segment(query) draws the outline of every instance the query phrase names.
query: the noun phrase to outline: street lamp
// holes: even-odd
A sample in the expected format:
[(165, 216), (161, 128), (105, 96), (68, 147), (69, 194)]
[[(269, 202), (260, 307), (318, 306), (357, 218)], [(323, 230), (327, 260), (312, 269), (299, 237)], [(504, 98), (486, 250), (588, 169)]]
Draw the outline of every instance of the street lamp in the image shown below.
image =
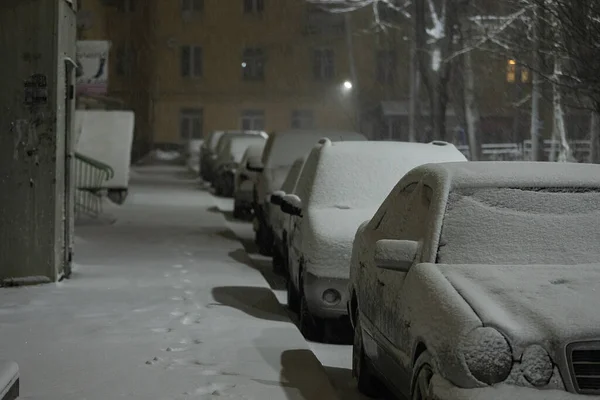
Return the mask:
[(352, 82), (348, 81), (345, 81), (343, 84), (344, 88), (347, 90), (351, 90), (353, 86)]

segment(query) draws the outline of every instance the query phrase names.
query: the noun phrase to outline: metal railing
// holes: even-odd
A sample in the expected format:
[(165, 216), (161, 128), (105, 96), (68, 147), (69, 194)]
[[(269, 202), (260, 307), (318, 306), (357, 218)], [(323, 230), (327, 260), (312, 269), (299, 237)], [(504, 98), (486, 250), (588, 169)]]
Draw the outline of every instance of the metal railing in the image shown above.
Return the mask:
[(108, 165), (92, 158), (83, 155), (79, 153), (75, 153), (74, 179), (75, 185), (75, 213), (76, 217), (86, 215), (94, 217), (98, 217), (102, 212), (102, 197), (104, 196), (103, 183), (114, 176), (114, 170)]
[[(491, 143), (482, 145), (482, 160), (491, 161), (526, 161), (531, 159), (531, 140), (526, 140), (522, 143)], [(588, 162), (591, 151), (591, 141), (587, 140), (573, 140), (568, 142), (574, 157), (578, 162)], [(543, 150), (548, 159), (556, 159), (560, 150), (560, 145), (559, 141), (555, 140), (553, 145), (553, 140), (545, 140)], [(456, 147), (468, 158), (470, 158), (469, 145), (457, 145)]]

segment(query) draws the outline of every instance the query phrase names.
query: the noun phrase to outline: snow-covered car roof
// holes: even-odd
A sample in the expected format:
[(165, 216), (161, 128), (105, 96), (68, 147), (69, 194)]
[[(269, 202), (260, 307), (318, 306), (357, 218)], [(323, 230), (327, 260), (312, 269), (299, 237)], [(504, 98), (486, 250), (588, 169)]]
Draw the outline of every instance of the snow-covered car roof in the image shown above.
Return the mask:
[(306, 205), (322, 208), (334, 207), (341, 208), (373, 208), (378, 206), (403, 176), (416, 166), (432, 162), (466, 161), (465, 156), (454, 146), (449, 144), (444, 146), (420, 143), (376, 141), (367, 142), (327, 142), (318, 144), (309, 155), (304, 167), (302, 180), (299, 184), (297, 193)]
[(246, 151), (248, 150), (249, 146), (259, 143), (261, 143), (263, 147), (266, 139), (259, 135), (238, 135), (240, 136), (235, 136), (229, 139), (222, 150), (222, 154), (225, 156), (232, 155), (234, 162), (240, 162)]
[(449, 182), (452, 187), (600, 187), (600, 166), (593, 164), (534, 162), (502, 161), (495, 162), (479, 161), (480, 162), (427, 164), (414, 169), (410, 174), (425, 175), (427, 180), (431, 182)]
[(273, 168), (285, 166), (290, 166), (295, 160), (311, 150), (311, 149), (319, 139), (326, 137), (333, 141), (366, 141), (367, 139), (364, 135), (356, 132), (339, 131), (331, 130), (290, 130), (271, 133), (267, 142), (263, 155), (262, 164), (268, 168)]
[(210, 132), (207, 138), (205, 143), (207, 143), (208, 147), (211, 151), (215, 151), (218, 143), (220, 139), (225, 132), (223, 131), (214, 131)]
[(222, 151), (227, 144), (228, 141), (235, 137), (254, 136), (258, 136), (262, 137), (266, 139), (269, 136), (265, 132), (259, 131), (224, 131), (220, 136), (216, 145), (215, 152), (217, 155)]
[(260, 143), (256, 143), (252, 144), (246, 149), (245, 154), (245, 158), (260, 158), (264, 149), (266, 141), (261, 141)]

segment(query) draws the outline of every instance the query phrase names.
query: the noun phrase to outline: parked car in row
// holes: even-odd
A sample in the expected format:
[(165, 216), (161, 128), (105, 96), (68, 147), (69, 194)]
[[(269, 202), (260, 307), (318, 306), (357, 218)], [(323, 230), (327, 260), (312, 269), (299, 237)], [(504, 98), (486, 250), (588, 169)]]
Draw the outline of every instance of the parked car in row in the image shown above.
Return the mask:
[(248, 170), (248, 164), (259, 164), (266, 143), (251, 144), (246, 150), (238, 166), (235, 171), (234, 182), (234, 204), (233, 217), (240, 219), (252, 214), (253, 209), (252, 204), (254, 189), (257, 177), (257, 173), (253, 171)]
[(217, 165), (219, 162), (219, 157), (226, 148), (228, 144), (233, 138), (237, 137), (260, 136), (267, 139), (268, 135), (264, 132), (260, 131), (224, 131), (220, 136), (217, 142), (215, 149), (213, 153), (207, 161), (207, 172), (210, 177), (206, 180), (212, 184), (216, 176)]
[(523, 399), (557, 400), (600, 398), (600, 304), (600, 169), (597, 165), (520, 162), (465, 162), (423, 165), (405, 175), (386, 198), (373, 217), (358, 229), (354, 242), (350, 269), (349, 312), (355, 329), (352, 368), (361, 392), (376, 395), (382, 382), (400, 396), (413, 399)]
[(256, 234), (256, 242), (259, 248), (259, 252), (264, 255), (271, 255), (273, 246), (273, 234), (270, 221), (270, 207), (269, 196), (275, 191), (280, 189), (294, 161), (309, 151), (320, 138), (327, 137), (333, 141), (355, 140), (366, 141), (366, 137), (360, 133), (337, 131), (319, 131), (291, 130), (289, 131), (275, 132), (269, 136), (263, 153), (261, 165), (249, 165), (248, 169), (259, 173), (254, 197), (255, 217), (254, 227)]
[(214, 167), (215, 175), (213, 181), (213, 186), (217, 195), (228, 197), (233, 197), (234, 191), (234, 176), (245, 152), (249, 146), (257, 144), (263, 146), (266, 140), (265, 136), (258, 134), (246, 134), (242, 135), (233, 135), (225, 142), (214, 163)]
[(283, 212), (280, 207), (284, 196), (287, 194), (295, 194), (298, 180), (306, 159), (306, 155), (297, 159), (293, 164), (280, 190), (273, 192), (270, 196), (270, 202), (273, 206), (271, 209), (270, 217), (274, 240), (273, 247), (273, 259), (272, 257), (273, 268), (275, 272), (282, 273), (287, 277), (288, 269), (287, 233), (289, 230), (290, 215)]
[(443, 142), (435, 142), (431, 144), (375, 141), (365, 142), (332, 142), (328, 139), (322, 139), (309, 154), (299, 177), (295, 194), (284, 194), (281, 204), (282, 211), (292, 216), (291, 229), (287, 236), (288, 259), (288, 306), (299, 313), (301, 331), (308, 340), (323, 340), (326, 325), (347, 322), (347, 291), (352, 245), (356, 230), (365, 219), (371, 218), (383, 200), (402, 176), (416, 166), (430, 162), (466, 161), (464, 155), (453, 145)]
[(220, 138), (225, 132), (223, 131), (212, 131), (206, 138), (201, 147), (200, 152), (199, 166), (200, 170), (200, 176), (204, 181), (209, 182), (212, 180), (212, 172), (210, 169), (212, 156), (215, 154), (217, 145)]

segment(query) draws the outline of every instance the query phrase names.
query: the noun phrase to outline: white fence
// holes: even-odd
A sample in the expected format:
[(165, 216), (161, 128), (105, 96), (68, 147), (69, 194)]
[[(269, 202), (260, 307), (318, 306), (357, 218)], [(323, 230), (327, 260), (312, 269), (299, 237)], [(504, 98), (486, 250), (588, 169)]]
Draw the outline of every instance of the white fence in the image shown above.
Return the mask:
[[(482, 145), (482, 159), (488, 161), (526, 161), (531, 159), (531, 140), (527, 140), (522, 143), (491, 143)], [(580, 162), (588, 162), (591, 152), (591, 142), (588, 140), (574, 140), (569, 142), (571, 150), (575, 159)], [(557, 159), (560, 148), (560, 141), (544, 140), (544, 152), (548, 159)], [(470, 157), (469, 145), (458, 145), (457, 147), (466, 157)], [(551, 156), (554, 152), (554, 157)]]

